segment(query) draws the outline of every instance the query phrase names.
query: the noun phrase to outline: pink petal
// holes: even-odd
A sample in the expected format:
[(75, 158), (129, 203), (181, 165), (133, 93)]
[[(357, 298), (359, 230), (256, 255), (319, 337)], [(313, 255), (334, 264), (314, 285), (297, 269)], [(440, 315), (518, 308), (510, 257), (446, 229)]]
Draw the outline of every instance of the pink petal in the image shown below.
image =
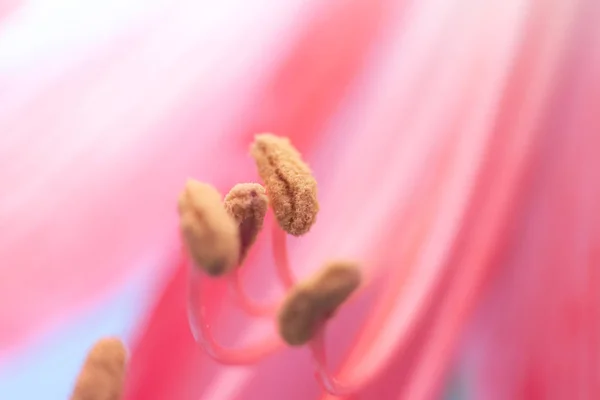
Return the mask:
[[(0, 202), (0, 257), (3, 261), (3, 277), (0, 281), (0, 352), (25, 342), (44, 328), (56, 324), (68, 314), (108, 294), (110, 288), (149, 261), (163, 258), (175, 242), (176, 223), (175, 200), (183, 181), (191, 175), (226, 186), (247, 176), (237, 160), (243, 160), (249, 125), (254, 122), (254, 99), (262, 97), (274, 69), (288, 56), (282, 52), (290, 38), (296, 37), (299, 19), (308, 9), (303, 1), (275, 5), (265, 0), (255, 0), (245, 13), (238, 12), (239, 0), (229, 0), (207, 8), (194, 0), (177, 3), (156, 0), (143, 19), (101, 40), (89, 33), (97, 51), (82, 58), (74, 57), (78, 44), (73, 42), (61, 49), (45, 71), (44, 49), (57, 49), (61, 42), (42, 41), (30, 49), (37, 60), (19, 51), (0, 63), (0, 110), (0, 161), (0, 178), (5, 192)], [(9, 52), (11, 43), (27, 42), (28, 35), (44, 35), (43, 30), (37, 31), (35, 8), (23, 8), (11, 16), (11, 23), (5, 27), (1, 51)], [(222, 30), (224, 22), (235, 24), (235, 30)], [(156, 275), (169, 265), (143, 272)], [(59, 20), (49, 30), (66, 26)], [(84, 17), (94, 21), (94, 14)]]
[(565, 65), (549, 110), (541, 126), (547, 133), (535, 177), (535, 184), (530, 188), (522, 219), (515, 231), (510, 245), (511, 255), (506, 261), (506, 267), (498, 277), (487, 300), (478, 311), (477, 318), (466, 345), (467, 353), (463, 361), (473, 397), (523, 399), (598, 398), (600, 394), (598, 339), (600, 315), (598, 294), (600, 290), (597, 267), (600, 254), (600, 220), (596, 211), (600, 190), (598, 150), (600, 119), (595, 111), (600, 103), (600, 47), (597, 17), (600, 10), (596, 2), (580, 2), (574, 30), (570, 39), (569, 62)]
[[(576, 23), (571, 19), (574, 5), (557, 2), (553, 8), (547, 5), (532, 8), (512, 75), (503, 95), (500, 112), (494, 121), (486, 148), (487, 157), (480, 166), (481, 175), (470, 186), (475, 188), (465, 209), (468, 213), (462, 221), (459, 232), (452, 237), (450, 251), (438, 278), (440, 283), (427, 293), (427, 302), (416, 308), (426, 312), (418, 325), (408, 325), (406, 313), (399, 307), (394, 320), (388, 320), (387, 329), (377, 328), (384, 334), (366, 337), (363, 348), (359, 345), (354, 349), (355, 365), (350, 358), (346, 379), (352, 381), (369, 373), (369, 364), (379, 349), (389, 352), (396, 348), (394, 372), (405, 371), (406, 389), (399, 397), (412, 399), (435, 398), (457, 341), (472, 310), (485, 291), (485, 284), (501, 261), (500, 257), (508, 257), (504, 245), (512, 232), (509, 227), (516, 223), (521, 214), (520, 205), (527, 197), (525, 178), (531, 175), (536, 155), (542, 151), (538, 141), (531, 142), (537, 136), (543, 135), (548, 128), (540, 124), (540, 118), (546, 113), (554, 98), (554, 79), (568, 53), (564, 53), (565, 38)], [(541, 22), (550, 20), (558, 25), (551, 30)], [(443, 213), (452, 212), (450, 202), (445, 202)], [(484, 132), (473, 131), (472, 144), (478, 135), (484, 137)], [(488, 398), (490, 393), (496, 393), (492, 390), (475, 398)], [(477, 120), (476, 110), (472, 108), (472, 119)], [(477, 366), (477, 371), (487, 371), (486, 367)], [(514, 398), (510, 393), (497, 398)], [(501, 18), (496, 12), (494, 18)], [(426, 254), (431, 257), (431, 249)], [(528, 317), (534, 321), (533, 314)]]
[[(424, 150), (436, 148), (426, 140), (435, 136), (440, 149), (430, 160), (429, 168), (399, 168), (406, 159), (399, 157), (390, 163), (385, 151), (395, 151), (377, 123), (370, 124), (373, 134), (368, 142), (361, 135), (340, 151), (342, 160), (355, 160), (362, 149), (361, 165), (342, 164), (354, 186), (342, 178), (338, 187), (355, 190), (351, 198), (376, 207), (359, 223), (353, 222), (358, 232), (336, 236), (337, 246), (332, 250), (324, 235), (343, 220), (344, 207), (337, 213), (324, 211), (325, 228), (316, 228), (310, 256), (300, 258), (310, 265), (331, 253), (361, 244), (363, 249), (388, 249), (383, 252), (365, 254), (367, 259), (377, 264), (376, 254), (383, 254), (389, 264), (399, 267), (388, 279), (389, 285), (383, 288), (383, 299), (362, 323), (366, 326), (341, 367), (341, 379), (350, 382), (365, 382), (364, 396), (372, 396), (391, 386), (390, 377), (384, 371), (396, 372), (397, 395), (401, 398), (430, 398), (437, 394), (453, 351), (472, 309), (484, 293), (485, 285), (498, 265), (511, 224), (518, 222), (522, 202), (526, 200), (526, 186), (544, 137), (540, 121), (553, 99), (554, 79), (563, 61), (564, 39), (569, 32), (574, 4), (555, 3), (553, 7), (522, 9), (518, 4), (499, 10), (480, 4), (461, 2), (462, 8), (454, 9), (443, 43), (450, 54), (461, 47), (464, 58), (447, 59), (445, 74), (438, 74), (429, 88), (429, 97), (425, 95), (421, 107), (427, 110), (428, 124), (415, 112), (397, 117), (395, 125), (386, 120), (387, 129), (393, 130), (400, 126), (409, 127), (412, 140), (396, 141), (408, 147), (407, 154), (427, 154)], [(289, 351), (251, 370), (221, 369), (209, 374), (210, 382), (203, 392), (207, 398), (260, 398), (287, 395), (297, 399), (314, 397), (316, 388), (309, 379), (311, 367), (307, 360)], [(367, 203), (361, 195), (365, 189), (356, 182), (372, 164), (368, 157), (377, 148), (380, 161), (377, 179), (387, 184), (382, 188), (372, 188)], [(400, 202), (412, 181), (402, 181), (407, 172), (425, 178), (433, 169), (430, 186), (426, 183), (411, 201)], [(338, 335), (352, 331), (357, 322), (340, 317), (331, 329)], [(372, 302), (372, 298), (348, 307), (347, 312), (356, 317)], [(369, 239), (372, 227), (384, 232), (378, 239), (388, 239), (381, 248)], [(381, 211), (393, 229), (386, 231), (375, 211)], [(458, 99), (439, 95), (451, 89), (465, 96)], [(438, 63), (434, 56), (424, 60), (421, 70)], [(393, 240), (403, 233), (406, 245), (393, 247)], [(552, 20), (557, 26), (552, 30), (535, 23)], [(439, 24), (426, 20), (423, 30), (439, 28)], [(326, 189), (327, 195), (336, 194), (334, 186)], [(474, 36), (470, 29), (476, 29), (481, 37)], [(512, 35), (497, 35), (505, 30)], [(466, 24), (476, 20), (480, 25)]]

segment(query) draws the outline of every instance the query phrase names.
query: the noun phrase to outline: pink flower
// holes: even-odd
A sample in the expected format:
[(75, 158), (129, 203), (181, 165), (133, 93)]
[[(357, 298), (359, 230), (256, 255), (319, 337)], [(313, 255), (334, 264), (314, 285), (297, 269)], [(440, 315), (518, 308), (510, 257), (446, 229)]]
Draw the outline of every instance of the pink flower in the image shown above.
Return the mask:
[[(0, 102), (1, 160), (10, 160), (0, 170), (7, 195), (0, 201), (0, 257), (11, 267), (0, 281), (1, 302), (0, 315), (0, 344), (5, 350), (74, 311), (106, 295), (112, 286), (147, 260), (165, 260), (164, 264), (143, 272), (166, 279), (132, 349), (127, 399), (321, 399), (333, 399), (331, 391), (366, 399), (426, 399), (438, 396), (451, 363), (458, 359), (470, 397), (489, 399), (598, 398), (598, 316), (600, 223), (594, 209), (600, 195), (598, 144), (600, 85), (599, 5), (594, 0), (481, 2), (476, 0), (275, 2), (256, 0), (246, 10), (233, 0), (211, 12), (190, 1), (169, 7), (158, 0), (109, 43), (98, 43), (93, 54), (47, 58), (35, 51), (45, 66), (2, 65)], [(333, 257), (353, 258), (361, 263), (367, 285), (328, 323), (324, 343), (329, 362), (322, 380), (338, 379), (340, 388), (323, 387), (314, 379), (316, 351), (289, 349), (280, 343), (270, 321), (246, 318), (231, 301), (226, 282), (209, 281), (203, 296), (209, 300), (215, 338), (228, 347), (241, 350), (265, 341), (274, 351), (243, 368), (215, 363), (189, 333), (186, 297), (188, 271), (179, 261), (175, 199), (187, 176), (214, 184), (224, 192), (237, 182), (259, 180), (246, 153), (255, 132), (270, 131), (290, 138), (313, 168), (319, 185), (320, 214), (309, 234), (289, 242), (289, 260), (295, 277), (305, 279)], [(243, 284), (258, 301), (275, 301), (284, 295), (276, 278), (268, 229), (254, 246), (242, 269)]]
[[(319, 222), (291, 260), (304, 275), (329, 256), (345, 254), (361, 258), (374, 280), (367, 292), (330, 324), (328, 349), (338, 361), (339, 378), (364, 398), (432, 398), (437, 394), (457, 345), (478, 303), (483, 316), (476, 319), (465, 344), (465, 380), (475, 398), (530, 398), (565, 397), (574, 392), (593, 399), (598, 390), (594, 376), (595, 356), (568, 356), (573, 349), (587, 355), (595, 348), (593, 286), (585, 286), (586, 297), (576, 297), (592, 266), (592, 257), (599, 238), (590, 220), (586, 234), (569, 243), (556, 231), (556, 240), (549, 243), (551, 228), (540, 222), (532, 223), (537, 205), (546, 202), (545, 224), (576, 225), (575, 215), (562, 215), (548, 204), (547, 192), (568, 190), (556, 205), (588, 219), (581, 202), (592, 207), (596, 185), (593, 149), (599, 138), (592, 133), (599, 123), (589, 111), (600, 93), (597, 86), (589, 86), (598, 59), (579, 53), (591, 44), (594, 29), (581, 18), (597, 15), (590, 2), (538, 4), (516, 2), (500, 7), (466, 2), (423, 2), (403, 10), (405, 21), (396, 51), (386, 48), (389, 70), (382, 68), (362, 98), (356, 127), (351, 122), (341, 128), (347, 139), (341, 138), (331, 148), (309, 157), (325, 192)], [(313, 379), (309, 353), (287, 350), (246, 369), (217, 366), (199, 351), (185, 330), (186, 312), (182, 299), (187, 277), (182, 268), (168, 285), (143, 336), (133, 366), (131, 398), (160, 398), (168, 395), (180, 398), (329, 398)], [(256, 329), (268, 338), (273, 333), (242, 320), (226, 305), (222, 305), (223, 337), (240, 346)], [(268, 272), (252, 270), (270, 263), (261, 250), (245, 267), (263, 290), (270, 285)], [(551, 331), (561, 319), (554, 311), (568, 301), (567, 318), (577, 320), (577, 337)], [(573, 289), (555, 287), (556, 300), (545, 300), (543, 270), (552, 268), (551, 282), (570, 282)], [(532, 342), (543, 336), (542, 326), (554, 340), (530, 354)], [(223, 287), (215, 284), (207, 295), (216, 305), (224, 301)], [(580, 245), (579, 260), (566, 269), (564, 257), (574, 257)], [(537, 247), (525, 248), (521, 234), (538, 241)], [(531, 265), (535, 252), (546, 252), (544, 262)], [(553, 355), (555, 368), (546, 368), (543, 357)], [(531, 305), (530, 315), (513, 320)], [(559, 367), (564, 358), (571, 375)], [(369, 131), (369, 135), (353, 136), (356, 131)]]
[[(5, 193), (0, 204), (0, 252), (11, 277), (0, 281), (1, 304), (20, 304), (0, 309), (0, 348), (4, 350), (23, 343), (42, 327), (53, 326), (70, 314), (107, 295), (111, 287), (134, 273), (159, 276), (165, 273), (164, 259), (175, 244), (176, 215), (174, 211), (177, 194), (186, 177), (193, 176), (224, 183), (240, 180), (247, 176), (236, 161), (244, 158), (246, 143), (261, 125), (284, 129), (304, 149), (316, 140), (317, 129), (340, 100), (346, 83), (355, 75), (356, 61), (341, 69), (338, 62), (305, 62), (301, 70), (296, 62), (282, 66), (289, 40), (298, 35), (299, 23), (316, 8), (301, 1), (275, 6), (268, 1), (258, 1), (244, 13), (235, 10), (238, 2), (231, 0), (210, 7), (191, 0), (174, 4), (169, 1), (145, 2), (141, 13), (138, 4), (117, 2), (100, 4), (64, 3), (61, 7), (25, 3), (4, 21), (0, 47), (3, 55), (0, 76), (0, 128), (2, 135), (0, 179)], [(298, 117), (307, 102), (316, 111)], [(236, 25), (236, 29), (221, 30), (224, 20)], [(312, 78), (322, 70), (329, 74), (319, 81)], [(65, 18), (79, 21), (80, 25), (64, 25)], [(106, 33), (106, 24), (112, 25), (109, 37)], [(292, 127), (281, 121), (296, 120)], [(360, 46), (361, 36), (351, 46)], [(353, 52), (354, 59), (363, 52)]]

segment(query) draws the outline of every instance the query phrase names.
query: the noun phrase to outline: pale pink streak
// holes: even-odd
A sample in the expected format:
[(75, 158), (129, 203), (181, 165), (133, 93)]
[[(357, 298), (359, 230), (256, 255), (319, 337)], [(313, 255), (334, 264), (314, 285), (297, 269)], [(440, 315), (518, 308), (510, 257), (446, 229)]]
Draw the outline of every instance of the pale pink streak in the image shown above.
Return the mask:
[[(472, 309), (478, 302), (494, 269), (519, 256), (528, 246), (517, 232), (526, 231), (541, 244), (546, 233), (554, 231), (555, 242), (526, 251), (547, 256), (541, 261), (531, 256), (517, 265), (494, 298), (493, 308), (483, 307), (480, 328), (469, 338), (477, 343), (473, 364), (465, 378), (478, 389), (471, 394), (476, 398), (568, 398), (580, 394), (578, 398), (594, 398), (598, 397), (597, 341), (597, 299), (592, 265), (594, 250), (598, 245), (597, 219), (589, 204), (598, 199), (597, 168), (590, 162), (585, 163), (585, 149), (597, 149), (597, 120), (592, 119), (590, 110), (598, 103), (597, 70), (593, 59), (587, 51), (584, 58), (574, 60), (568, 48), (589, 48), (591, 41), (572, 34), (581, 21), (583, 7), (558, 2), (553, 6), (533, 7), (528, 14), (525, 35), (519, 42), (519, 52), (495, 120), (487, 156), (478, 185), (479, 199), (474, 196), (469, 217), (462, 225), (461, 233), (453, 238), (458, 246), (448, 265), (447, 279), (422, 325), (404, 351), (398, 354), (393, 368), (379, 381), (406, 388), (399, 391), (398, 398), (435, 398), (457, 340)], [(523, 207), (528, 198), (559, 199), (558, 191), (564, 194), (559, 206), (544, 216), (547, 224), (524, 217), (534, 209)], [(556, 89), (560, 85), (572, 87), (573, 83), (563, 83), (563, 74), (570, 74), (574, 65), (587, 66), (586, 70), (576, 72), (588, 92), (578, 92), (578, 97)], [(569, 125), (554, 117), (567, 106), (588, 112), (585, 123)], [(571, 280), (580, 282), (581, 297), (573, 302), (561, 287)], [(357, 360), (354, 366), (357, 376), (348, 380), (354, 383), (365, 375), (365, 354), (356, 348)], [(579, 238), (579, 259), (565, 258), (566, 246), (574, 246), (565, 236)], [(536, 174), (540, 157), (558, 168), (546, 175)], [(576, 230), (562, 232), (578, 220), (569, 211), (587, 221)], [(519, 296), (527, 281), (538, 293)], [(381, 391), (381, 387), (373, 386), (365, 395), (366, 399)], [(554, 195), (542, 192), (540, 184), (557, 191)], [(478, 334), (482, 329), (488, 338), (480, 343)], [(533, 176), (539, 183), (529, 189)], [(532, 332), (524, 340), (519, 332)], [(514, 247), (507, 248), (503, 245), (510, 240)], [(547, 278), (558, 287), (543, 283)], [(385, 342), (380, 345), (390, 350), (389, 343)], [(576, 178), (573, 174), (578, 170), (583, 172)], [(498, 314), (506, 316), (501, 320), (495, 319)], [(507, 302), (515, 307), (504, 309)], [(387, 334), (394, 323), (389, 321)], [(511, 350), (506, 352), (504, 340)], [(528, 136), (537, 139), (528, 143)], [(555, 221), (552, 228), (547, 221)], [(519, 321), (514, 315), (523, 315)]]
[[(536, 160), (541, 156), (543, 143), (553, 140), (551, 129), (544, 121), (556, 100), (556, 87), (567, 60), (567, 46), (572, 44), (572, 30), (576, 22), (573, 18), (577, 3), (557, 2), (552, 6), (533, 8), (526, 14), (528, 25), (519, 44), (517, 60), (502, 100), (493, 130), (496, 139), (491, 143), (486, 168), (489, 172), (482, 177), (482, 186), (487, 192), (473, 202), (473, 207), (478, 209), (471, 214), (469, 223), (464, 226), (465, 237), (470, 238), (452, 259), (452, 263), (460, 266), (460, 273), (453, 276), (446, 294), (440, 300), (439, 316), (427, 335), (428, 342), (406, 393), (409, 398), (431, 398), (436, 392), (435, 382), (444, 374), (443, 365), (449, 362), (460, 333), (497, 267), (501, 267), (507, 253), (505, 245), (514, 234), (522, 215), (520, 211), (525, 200), (533, 172), (538, 167)], [(563, 126), (560, 135), (571, 135)]]
[(473, 387), (473, 396), (494, 399), (512, 398), (517, 399), (541, 398), (554, 399), (571, 398), (592, 399), (600, 396), (600, 375), (598, 352), (600, 341), (598, 326), (600, 319), (598, 270), (600, 242), (600, 222), (597, 207), (600, 190), (598, 149), (600, 145), (600, 119), (596, 111), (600, 102), (600, 46), (597, 20), (600, 10), (597, 3), (584, 1), (578, 9), (566, 62), (557, 81), (553, 100), (540, 127), (546, 132), (547, 139), (540, 150), (540, 158), (535, 175), (535, 184), (530, 188), (522, 219), (513, 232), (505, 269), (496, 279), (486, 302), (479, 308), (474, 326), (465, 347), (467, 351), (464, 360), (465, 372)]

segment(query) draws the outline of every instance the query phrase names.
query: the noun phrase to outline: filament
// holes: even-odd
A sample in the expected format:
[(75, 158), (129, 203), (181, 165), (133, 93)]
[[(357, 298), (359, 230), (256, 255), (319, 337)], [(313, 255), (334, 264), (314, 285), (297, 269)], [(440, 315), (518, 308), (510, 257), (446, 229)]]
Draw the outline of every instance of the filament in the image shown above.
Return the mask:
[(315, 377), (321, 386), (330, 394), (339, 397), (346, 397), (356, 392), (359, 388), (357, 385), (341, 382), (328, 371), (325, 341), (325, 326), (323, 326), (317, 333), (312, 340), (309, 345), (312, 356), (315, 362)]
[(274, 316), (279, 308), (280, 302), (276, 302), (264, 304), (259, 304), (249, 297), (244, 290), (241, 279), (241, 274), (239, 270), (235, 270), (230, 277), (230, 284), (236, 301), (240, 308), (250, 315), (257, 317), (265, 317)]
[[(275, 301), (265, 304), (260, 304), (255, 301), (245, 292), (242, 281), (240, 269), (238, 268), (230, 274), (230, 286), (237, 305), (248, 314), (257, 317), (270, 317), (275, 316), (281, 304), (281, 300)], [(271, 219), (272, 231), (272, 249), (277, 276), (286, 290), (291, 288), (295, 283), (290, 267), (287, 249), (287, 234), (279, 226), (275, 218)]]
[(206, 292), (203, 288), (203, 283), (205, 279), (201, 274), (189, 267), (186, 256), (183, 256), (182, 261), (188, 269), (190, 273), (188, 281), (188, 303), (187, 307), (188, 315), (188, 322), (193, 336), (195, 340), (211, 358), (220, 363), (226, 365), (249, 365), (254, 364), (278, 350), (282, 345), (281, 340), (277, 337), (272, 335), (252, 345), (239, 349), (228, 348), (221, 345), (215, 340), (212, 334), (211, 325), (209, 321), (209, 311), (207, 306), (209, 302), (206, 296)]
[(278, 225), (277, 221), (274, 217), (271, 222), (272, 236), (272, 250), (277, 274), (285, 289), (289, 289), (293, 287), (296, 281), (292, 273), (289, 262), (287, 246), (287, 233)]

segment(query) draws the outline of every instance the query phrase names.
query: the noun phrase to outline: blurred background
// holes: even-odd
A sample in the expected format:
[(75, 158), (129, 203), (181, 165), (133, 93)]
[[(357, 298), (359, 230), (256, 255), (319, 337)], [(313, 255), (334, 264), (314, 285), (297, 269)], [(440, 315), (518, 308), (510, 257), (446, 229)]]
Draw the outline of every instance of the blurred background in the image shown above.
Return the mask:
[[(594, 212), (597, 133), (592, 105), (598, 98), (599, 45), (597, 0), (498, 1), (464, 0), (0, 0), (0, 245), (0, 400), (67, 399), (87, 351), (99, 337), (117, 335), (140, 354), (159, 354), (168, 371), (182, 359), (200, 359), (188, 331), (184, 302), (171, 292), (185, 283), (172, 256), (178, 249), (175, 197), (190, 175), (225, 190), (233, 183), (257, 179), (246, 149), (256, 132), (272, 131), (290, 137), (314, 168), (322, 192), (323, 218), (336, 233), (319, 226), (313, 239), (291, 245), (291, 256), (313, 261), (336, 250), (390, 254), (383, 273), (401, 264), (395, 244), (405, 220), (396, 216), (400, 204), (418, 204), (406, 219), (427, 225), (421, 238), (432, 250), (470, 243), (461, 255), (484, 248), (493, 254), (496, 242), (478, 233), (490, 218), (490, 237), (509, 241), (501, 275), (491, 274), (493, 261), (468, 268), (469, 256), (458, 267), (432, 256), (422, 262), (454, 284), (425, 294), (395, 323), (421, 311), (429, 332), (413, 356), (416, 384), (443, 380), (446, 366), (450, 369), (445, 398), (465, 398), (465, 373), (454, 360), (454, 347), (467, 348), (470, 385), (501, 400), (515, 398), (507, 393), (535, 394), (552, 387), (579, 394), (578, 399), (593, 399), (593, 370), (572, 354), (594, 354), (597, 291), (582, 300), (583, 285), (597, 280), (575, 241), (555, 240), (545, 222), (554, 221), (565, 237), (576, 231), (587, 252), (597, 243)], [(136, 358), (137, 400), (146, 400), (143, 381), (158, 388), (154, 398), (161, 400), (184, 379), (171, 370), (163, 385), (154, 381), (162, 372), (144, 357)], [(269, 372), (280, 370), (272, 363), (244, 381), (257, 398), (280, 398), (270, 389)], [(562, 335), (554, 311), (564, 305), (581, 324), (581, 340)], [(320, 393), (306, 361), (295, 388)], [(531, 174), (536, 184), (523, 188), (508, 178)], [(249, 280), (256, 292), (271, 284), (260, 276)], [(504, 218), (520, 225), (508, 234), (500, 233)], [(559, 264), (551, 251), (531, 251), (538, 246), (572, 257)], [(563, 193), (573, 194), (564, 204), (549, 201)], [(212, 366), (212, 376), (239, 378)], [(455, 236), (445, 234), (445, 222), (457, 225)], [(394, 388), (394, 368), (387, 372), (387, 388)], [(195, 381), (193, 360), (182, 369)], [(545, 367), (547, 354), (555, 355), (555, 369)], [(505, 218), (487, 216), (489, 203)], [(360, 206), (360, 224), (347, 225)], [(426, 314), (428, 299), (434, 299), (435, 313)], [(154, 323), (172, 313), (174, 323)], [(374, 251), (382, 238), (393, 245)], [(172, 342), (176, 350), (171, 357), (164, 345)], [(394, 366), (407, 371), (406, 362), (396, 360)], [(392, 347), (399, 338), (385, 335)], [(425, 274), (435, 283), (436, 272)]]

